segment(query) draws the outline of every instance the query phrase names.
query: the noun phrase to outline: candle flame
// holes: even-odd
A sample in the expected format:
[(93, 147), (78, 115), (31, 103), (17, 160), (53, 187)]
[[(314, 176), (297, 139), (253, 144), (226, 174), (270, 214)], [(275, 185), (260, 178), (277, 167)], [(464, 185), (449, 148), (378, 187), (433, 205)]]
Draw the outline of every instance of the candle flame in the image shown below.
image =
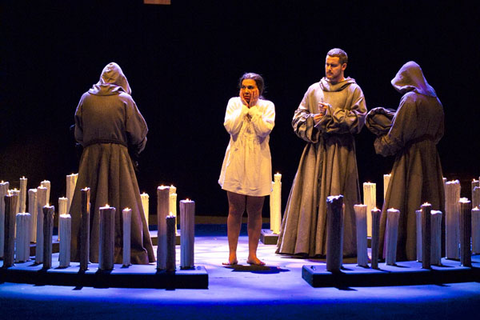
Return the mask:
[(104, 206), (107, 208), (109, 208), (110, 207), (108, 203)]

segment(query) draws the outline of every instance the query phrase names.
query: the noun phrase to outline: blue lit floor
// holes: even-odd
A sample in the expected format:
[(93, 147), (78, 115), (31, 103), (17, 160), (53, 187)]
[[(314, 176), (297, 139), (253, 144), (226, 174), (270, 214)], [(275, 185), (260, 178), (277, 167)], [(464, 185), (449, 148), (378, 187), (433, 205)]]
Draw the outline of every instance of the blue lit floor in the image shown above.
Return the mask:
[(406, 319), (414, 315), (416, 319), (469, 319), (475, 319), (480, 313), (480, 283), (476, 282), (426, 285), (383, 287), (314, 288), (301, 278), (302, 265), (323, 264), (321, 260), (306, 260), (276, 255), (274, 245), (259, 244), (258, 255), (271, 268), (261, 269), (251, 269), (246, 266), (247, 250), (247, 237), (243, 232), (240, 238), (238, 252), (239, 262), (246, 267), (234, 269), (224, 267), (220, 264), (226, 260), (228, 250), (225, 229), (221, 227), (212, 231), (198, 230), (195, 245), (195, 263), (208, 269), (209, 289), (130, 289), (114, 288), (102, 289), (87, 287), (78, 288), (58, 286), (4, 283), (0, 285), (0, 319), (55, 319), (59, 320), (88, 319), (250, 319)]

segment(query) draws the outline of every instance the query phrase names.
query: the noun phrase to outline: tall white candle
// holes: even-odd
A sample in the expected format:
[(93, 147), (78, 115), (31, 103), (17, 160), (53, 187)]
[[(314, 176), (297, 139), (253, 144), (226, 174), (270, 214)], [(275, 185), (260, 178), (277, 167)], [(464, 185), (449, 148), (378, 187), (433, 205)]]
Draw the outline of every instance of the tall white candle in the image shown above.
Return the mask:
[(443, 213), (438, 210), (431, 210), (431, 220), (432, 218), (431, 224), (432, 230), (431, 237), (432, 235), (431, 246), (431, 264), (441, 266), (441, 257), (442, 235), (442, 219)]
[(44, 180), (41, 182), (41, 186), (47, 188), (46, 197), (47, 204), (48, 203), (50, 203), (51, 184), (52, 183), (48, 180)]
[(161, 270), (165, 270), (166, 268), (167, 249), (166, 218), (169, 213), (169, 186), (159, 186), (157, 189), (157, 226), (158, 232), (157, 239), (158, 237), (157, 252), (157, 269)]
[(474, 190), (475, 188), (480, 186), (479, 184), (479, 180), (473, 179), (471, 183), (471, 191), (472, 207), (474, 207), (478, 205), (476, 202), (478, 202), (476, 198), (475, 199)]
[(386, 244), (386, 261), (385, 261), (387, 265), (395, 265), (396, 263), (397, 246), (398, 236), (398, 227), (400, 212), (398, 209), (391, 208), (387, 209)]
[(11, 190), (9, 190), (10, 195), (11, 194), (13, 194), (17, 195), (17, 201), (14, 205), (16, 206), (14, 208), (15, 214), (18, 213), (19, 213), (20, 203), (20, 190), (19, 190), (15, 188)]
[(471, 214), (472, 207), (471, 206), (471, 201), (465, 198), (461, 198), (459, 202), (460, 202), (460, 216), (459, 220), (460, 230), (460, 259), (461, 265), (467, 267), (471, 267)]
[(15, 262), (25, 262), (29, 260), (30, 254), (30, 242), (29, 240), (30, 236), (29, 232), (30, 232), (29, 228), (30, 224), (30, 213), (16, 213), (16, 254)]
[(472, 216), (472, 252), (477, 254), (480, 253), (480, 211), (479, 207), (474, 207), (471, 214)]
[(143, 208), (145, 218), (147, 226), (149, 225), (149, 196), (147, 193), (143, 192), (141, 195), (142, 208)]
[(431, 217), (432, 205), (429, 203), (425, 203), (421, 205), (422, 227), (422, 269), (430, 269), (431, 267)]
[(4, 254), (4, 250), (5, 230), (5, 197), (8, 193), (9, 187), (9, 182), (0, 181), (0, 186), (0, 258), (3, 258)]
[(37, 189), (29, 189), (28, 192), (28, 212), (29, 212), (31, 216), (30, 221), (30, 242), (36, 243), (37, 231)]
[(66, 178), (66, 188), (67, 208), (67, 213), (70, 214), (70, 209), (73, 198), (76, 185), (78, 178), (78, 173), (72, 173), (71, 175), (67, 175)]
[[(68, 198), (64, 197), (60, 197), (58, 200), (58, 214), (60, 218), (60, 216), (68, 213)], [(60, 232), (60, 219), (58, 219), (58, 239), (56, 240), (60, 241), (61, 237)]]
[(357, 263), (359, 266), (366, 267), (368, 266), (368, 260), (367, 237), (367, 225), (366, 221), (367, 211), (367, 205), (358, 204), (354, 206), (356, 221), (356, 229), (357, 251)]
[(195, 214), (195, 202), (191, 200), (188, 199), (180, 201), (180, 210), (181, 232), (180, 240), (181, 248), (181, 269), (189, 269), (194, 268), (194, 254)]
[(371, 236), (372, 234), (372, 221), (371, 214), (368, 214), (372, 209), (377, 207), (376, 204), (376, 185), (375, 183), (365, 182), (363, 185), (364, 199), (363, 203), (368, 206), (367, 207), (367, 236)]
[(459, 199), (460, 201), (461, 186), (458, 180), (448, 181), (445, 184), (445, 237), (446, 259), (459, 259), (460, 257), (459, 249), (460, 241), (460, 227), (459, 223), (460, 209)]
[(275, 234), (280, 234), (281, 216), (281, 190), (282, 184), (281, 179), (282, 175), (279, 173), (275, 173), (272, 188), (273, 189), (270, 196), (270, 227), (271, 231)]
[(81, 225), (80, 234), (81, 232), (80, 241), (80, 271), (82, 272), (88, 269), (89, 258), (90, 250), (90, 211), (91, 207), (90, 198), (90, 188), (86, 187), (87, 188), (81, 189)]
[(116, 208), (107, 205), (99, 208), (100, 220), (99, 263), (99, 270), (112, 270), (114, 267), (114, 250), (115, 228), (115, 218)]
[(20, 179), (20, 194), (19, 199), (20, 203), (19, 212), (23, 213), (26, 212), (26, 208), (27, 190), (27, 183), (28, 179), (24, 177), (23, 177), (21, 178)]
[(14, 245), (15, 247), (14, 239), (15, 223), (16, 215), (15, 211), (18, 200), (18, 194), (8, 194), (4, 197), (5, 203), (5, 236), (4, 251), (3, 268), (7, 268), (14, 265)]
[(59, 254), (59, 268), (65, 268), (70, 265), (71, 255), (71, 214), (60, 214), (59, 217), (59, 223), (60, 227), (59, 232), (60, 237)]
[(43, 223), (43, 269), (48, 269), (52, 267), (52, 246), (53, 226), (55, 207), (47, 205), (43, 207), (43, 214), (44, 218)]
[(123, 225), (123, 267), (127, 267), (131, 265), (131, 223), (132, 209), (128, 208), (126, 208), (122, 210)]
[(372, 221), (372, 225), (371, 256), (371, 267), (374, 269), (378, 269), (379, 252), (380, 244), (380, 224), (381, 210), (377, 208), (375, 208), (371, 210)]
[(47, 205), (47, 187), (38, 187), (37, 190), (37, 233), (36, 240), (37, 238), (36, 252), (35, 263), (38, 264), (43, 263), (44, 236), (43, 228), (44, 224), (44, 214), (43, 207)]
[(384, 188), (384, 198), (385, 200), (388, 189), (389, 183), (391, 178), (391, 174), (384, 174), (383, 178)]

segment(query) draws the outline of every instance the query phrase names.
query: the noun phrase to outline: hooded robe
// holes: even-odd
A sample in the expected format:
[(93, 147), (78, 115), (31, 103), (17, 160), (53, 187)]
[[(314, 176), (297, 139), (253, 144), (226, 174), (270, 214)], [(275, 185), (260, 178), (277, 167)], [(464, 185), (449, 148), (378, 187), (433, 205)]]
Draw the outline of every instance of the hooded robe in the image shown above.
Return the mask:
[(132, 208), (131, 233), (131, 263), (146, 264), (155, 261), (154, 253), (141, 201), (140, 193), (133, 165), (129, 153), (138, 154), (144, 149), (147, 140), (146, 136), (148, 131), (147, 125), (131, 96), (131, 91), (128, 82), (121, 69), (116, 63), (110, 63), (103, 70), (99, 82), (93, 86), (90, 90), (82, 95), (75, 114), (75, 138), (83, 148), (79, 169), (78, 178), (70, 212), (72, 217), (72, 261), (79, 261), (79, 252), (81, 217), (81, 188), (90, 187), (90, 262), (98, 262), (99, 256), (99, 208), (108, 205), (116, 208), (115, 219), (114, 254), (114, 263), (123, 263), (123, 226), (122, 209), (127, 208)]
[(377, 137), (374, 143), (376, 153), (385, 156), (395, 156), (395, 160), (381, 215), (380, 243), (384, 242), (387, 216), (386, 211), (390, 208), (400, 209), (397, 250), (397, 260), (416, 260), (416, 215), (415, 211), (420, 209), (421, 205), (426, 202), (432, 203), (432, 209), (444, 212), (444, 192), (443, 177), (440, 159), (436, 148), (437, 144), (444, 134), (444, 116), (443, 107), (434, 90), (427, 82), (419, 65), (412, 61), (403, 65), (391, 83), (396, 90), (404, 94), (392, 121), (392, 125), (387, 134)]
[[(313, 256), (326, 254), (326, 213), (327, 209), (326, 200), (327, 196), (343, 195), (345, 207), (344, 224), (344, 236), (343, 255), (348, 256), (356, 255), (356, 239), (355, 216), (353, 206), (360, 202), (360, 194), (354, 138), (354, 134), (358, 134), (364, 125), (367, 111), (364, 95), (361, 89), (352, 78), (347, 78), (336, 84), (332, 84), (324, 77), (321, 81), (310, 86), (294, 115), (292, 123), (295, 134), (307, 142), (300, 160), (299, 166), (291, 188), (282, 222), (281, 230), (277, 246), (277, 253), (298, 254)], [(318, 102), (325, 102), (330, 105), (321, 119), (316, 126), (313, 117), (317, 112)]]

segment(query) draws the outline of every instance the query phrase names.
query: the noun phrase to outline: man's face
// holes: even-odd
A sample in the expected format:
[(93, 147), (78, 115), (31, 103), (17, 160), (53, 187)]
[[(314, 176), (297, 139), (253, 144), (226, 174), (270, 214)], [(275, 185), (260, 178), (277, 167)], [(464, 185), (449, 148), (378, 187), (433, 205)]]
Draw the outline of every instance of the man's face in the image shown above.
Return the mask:
[(325, 72), (326, 78), (331, 81), (330, 82), (335, 84), (344, 79), (344, 71), (346, 68), (346, 63), (342, 64), (340, 64), (339, 57), (334, 57), (328, 56), (326, 57), (325, 68)]

